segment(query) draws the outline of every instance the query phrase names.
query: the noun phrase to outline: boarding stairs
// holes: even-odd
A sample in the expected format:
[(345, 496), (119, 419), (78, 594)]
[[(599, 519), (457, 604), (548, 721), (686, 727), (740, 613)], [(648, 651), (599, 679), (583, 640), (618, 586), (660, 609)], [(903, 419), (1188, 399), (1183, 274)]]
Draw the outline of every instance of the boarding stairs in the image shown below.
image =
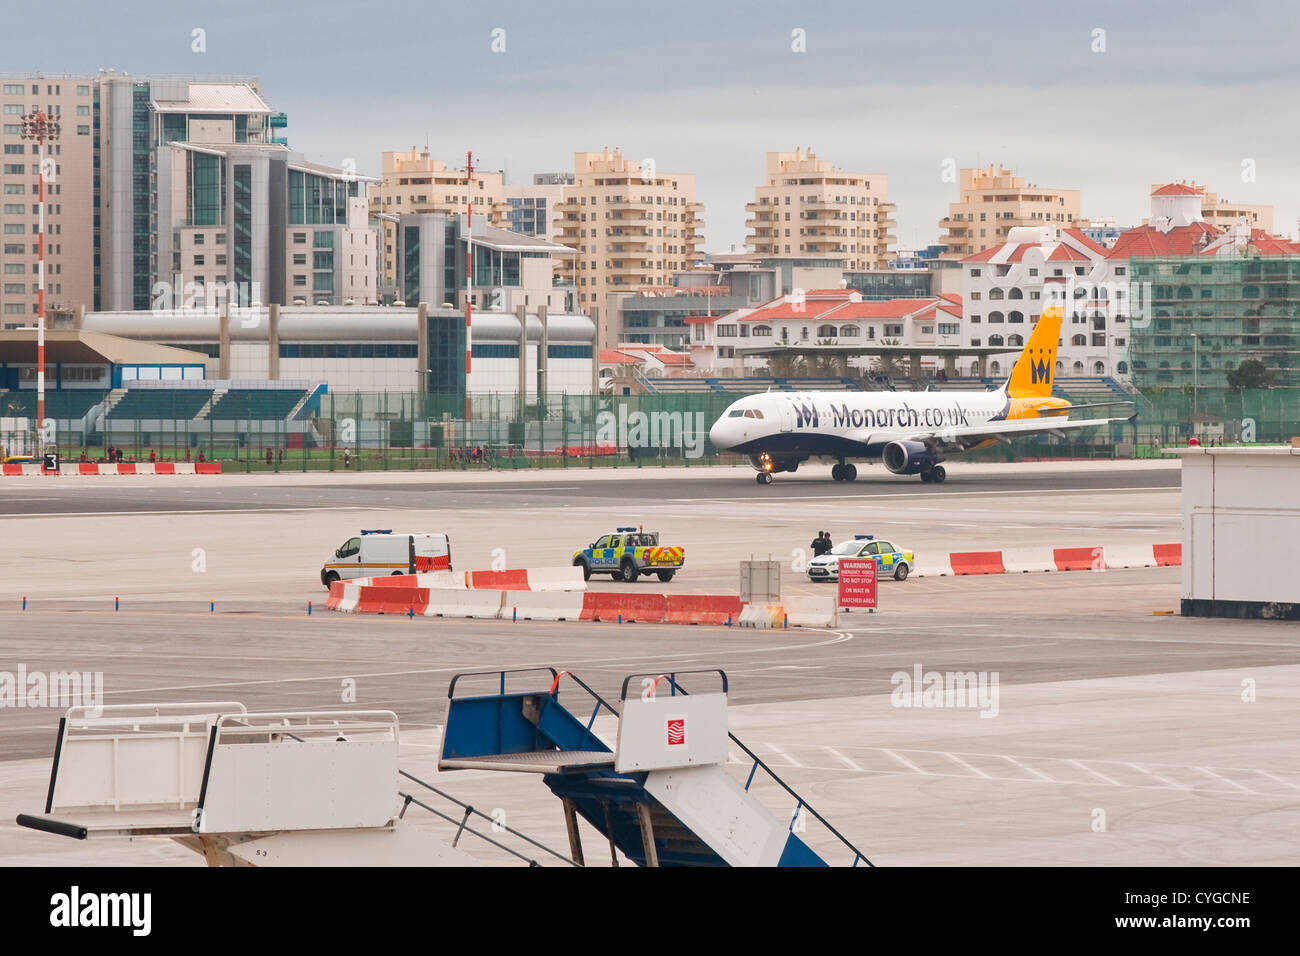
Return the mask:
[[(826, 866), (830, 863), (802, 837), (811, 819), (821, 826), (819, 843), (846, 864), (872, 863), (727, 728), (727, 677), (721, 670), (630, 676), (623, 681), (618, 710), (574, 675), (549, 668), (460, 674), (452, 679), (439, 771), (472, 770), (538, 774), (562, 805), (573, 861), (585, 862), (577, 820), (580, 816), (607, 840), (612, 864), (618, 865), (620, 855), (640, 866)], [(560, 688), (567, 679), (593, 704), (586, 719), (560, 703)], [(707, 674), (720, 681), (722, 690), (688, 695), (678, 676)], [(758, 799), (754, 784), (760, 771), (770, 793), (788, 805), (778, 815)], [(617, 718), (617, 741), (612, 750), (593, 729), (599, 717)], [(739, 762), (750, 765), (743, 785), (726, 770), (733, 746), (745, 755)], [(457, 687), (481, 682), (492, 679), (493, 692), (457, 695)], [(506, 684), (520, 682), (520, 674), (529, 674), (533, 689), (511, 690)], [(550, 678), (547, 690), (539, 686), (538, 678)]]
[[(168, 838), (200, 854), (211, 866), (474, 866), (481, 860), (457, 845), (467, 834), (516, 859), (535, 866), (541, 858), (574, 866), (571, 859), (494, 820), (492, 827), (476, 829), (469, 821), (485, 815), (440, 789), (398, 769), (398, 718), (390, 711), (250, 713), (238, 702), (113, 705), (94, 711), (74, 706), (61, 720), (44, 813), (17, 815), (20, 826), (80, 840)], [(404, 820), (410, 806), (421, 807), (456, 829), (450, 838)], [(416, 784), (410, 794), (397, 788), (406, 781)]]

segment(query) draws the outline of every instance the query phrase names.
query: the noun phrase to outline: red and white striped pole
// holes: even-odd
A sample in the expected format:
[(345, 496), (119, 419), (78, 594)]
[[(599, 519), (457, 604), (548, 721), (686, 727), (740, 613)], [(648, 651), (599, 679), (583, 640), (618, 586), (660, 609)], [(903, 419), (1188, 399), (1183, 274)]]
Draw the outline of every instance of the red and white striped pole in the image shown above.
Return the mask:
[(466, 344), (465, 363), (466, 387), (465, 396), (465, 421), (469, 421), (472, 415), (472, 404), (470, 396), (469, 382), (472, 356), (472, 333), (471, 328), (473, 281), (472, 275), (473, 265), (473, 248), (472, 241), (473, 169), (472, 152), (467, 152), (466, 178), (467, 182), (467, 267), (466, 271), (467, 289), (465, 317)]
[(36, 140), (38, 147), (38, 237), (37, 251), (38, 303), (37, 372), (37, 433), (36, 442), (39, 454), (44, 454), (45, 392), (45, 338), (46, 324), (45, 301), (45, 204), (44, 200), (45, 158), (44, 148), (47, 139), (58, 139), (59, 124), (53, 121), (42, 111), (38, 110), (23, 117), (23, 138)]

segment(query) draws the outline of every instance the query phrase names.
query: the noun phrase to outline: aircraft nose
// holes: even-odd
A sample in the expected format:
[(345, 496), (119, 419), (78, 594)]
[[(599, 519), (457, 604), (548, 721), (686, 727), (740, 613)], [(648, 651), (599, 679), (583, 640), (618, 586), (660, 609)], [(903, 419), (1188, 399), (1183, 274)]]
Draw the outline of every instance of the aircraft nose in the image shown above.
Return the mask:
[(729, 447), (728, 432), (724, 418), (719, 418), (710, 429), (708, 437), (710, 442), (717, 448), (725, 448)]

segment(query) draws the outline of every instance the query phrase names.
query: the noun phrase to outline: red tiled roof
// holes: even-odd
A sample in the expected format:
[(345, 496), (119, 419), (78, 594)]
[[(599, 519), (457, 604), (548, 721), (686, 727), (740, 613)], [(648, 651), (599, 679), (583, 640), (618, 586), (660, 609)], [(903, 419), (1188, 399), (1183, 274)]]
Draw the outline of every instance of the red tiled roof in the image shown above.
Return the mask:
[(1061, 231), (1068, 235), (1076, 241), (1098, 255), (1106, 256), (1108, 252), (1106, 248), (1089, 237), (1081, 230), (1077, 228), (1067, 228)]
[(939, 302), (937, 306), (939, 310), (958, 318), (963, 317), (963, 306), (959, 303), (951, 303)]
[(634, 364), (638, 363), (638, 359), (619, 350), (611, 349), (601, 349), (599, 355), (599, 362), (602, 364)]
[(1197, 243), (1203, 235), (1212, 240), (1222, 234), (1222, 230), (1203, 222), (1198, 222), (1187, 226), (1177, 227), (1164, 234), (1150, 225), (1135, 227), (1126, 231), (1119, 236), (1114, 247), (1107, 254), (1107, 258), (1113, 259), (1178, 255), (1191, 255), (1201, 250)]
[(812, 290), (805, 293), (808, 296), (834, 296), (847, 298), (856, 292), (856, 290), (847, 288), (839, 288), (835, 289), (824, 289)]
[(1007, 262), (1021, 262), (1025, 253), (1034, 246), (1030, 244), (1018, 244), (1013, 252), (1002, 261)]
[(1199, 194), (1197, 190), (1189, 186), (1178, 183), (1170, 183), (1155, 190), (1149, 195), (1154, 196), (1183, 195), (1195, 195)]
[(667, 366), (684, 366), (692, 364), (692, 360), (690, 354), (681, 353), (661, 352), (653, 356)]
[(848, 303), (835, 310), (826, 317), (835, 321), (847, 319), (902, 318), (909, 316), (918, 316), (927, 310), (932, 314), (937, 301), (932, 298), (903, 298), (883, 301), (864, 301), (856, 303)]
[(961, 260), (964, 262), (982, 262), (989, 261), (999, 250), (1002, 246), (997, 246), (966, 257)]
[(717, 322), (721, 316), (693, 315), (691, 316), (685, 316), (682, 320), (684, 324), (711, 324)]
[(963, 301), (961, 294), (950, 293), (940, 293), (939, 298), (948, 300), (948, 301), (953, 303), (961, 308)]
[[(1255, 253), (1265, 256), (1288, 256), (1300, 254), (1300, 243), (1294, 243), (1289, 240), (1272, 236), (1263, 230), (1252, 228), (1249, 242), (1249, 246)], [(1217, 253), (1218, 249), (1206, 249), (1200, 254), (1205, 255), (1213, 255)]]
[(1048, 258), (1048, 261), (1089, 261), (1089, 258), (1084, 254), (1061, 242)]
[(780, 319), (814, 319), (845, 304), (841, 301), (806, 300), (801, 304), (790, 302), (780, 302), (762, 307), (749, 315), (742, 317), (739, 321), (748, 322), (762, 322)]

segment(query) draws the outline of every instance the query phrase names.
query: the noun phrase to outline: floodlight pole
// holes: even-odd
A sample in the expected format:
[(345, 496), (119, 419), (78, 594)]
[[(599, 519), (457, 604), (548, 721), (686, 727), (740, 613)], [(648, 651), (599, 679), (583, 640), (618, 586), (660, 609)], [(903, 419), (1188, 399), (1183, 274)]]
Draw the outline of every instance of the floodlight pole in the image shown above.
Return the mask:
[(467, 290), (465, 312), (466, 349), (465, 358), (466, 391), (465, 396), (465, 419), (468, 424), (472, 416), (472, 403), (470, 395), (470, 379), (472, 352), (472, 334), (471, 327), (473, 284), (472, 206), (473, 202), (473, 163), (472, 152), (467, 152), (466, 174), (467, 190), (467, 227), (466, 232), (467, 266), (466, 270)]
[(38, 146), (38, 260), (37, 264), (38, 284), (37, 389), (37, 447), (40, 454), (44, 453), (45, 393), (45, 338), (46, 324), (45, 301), (45, 208), (44, 195), (45, 173), (45, 145), (47, 140), (52, 141), (59, 139), (60, 124), (49, 117), (44, 111), (37, 110), (22, 116), (22, 138), (35, 140)]

